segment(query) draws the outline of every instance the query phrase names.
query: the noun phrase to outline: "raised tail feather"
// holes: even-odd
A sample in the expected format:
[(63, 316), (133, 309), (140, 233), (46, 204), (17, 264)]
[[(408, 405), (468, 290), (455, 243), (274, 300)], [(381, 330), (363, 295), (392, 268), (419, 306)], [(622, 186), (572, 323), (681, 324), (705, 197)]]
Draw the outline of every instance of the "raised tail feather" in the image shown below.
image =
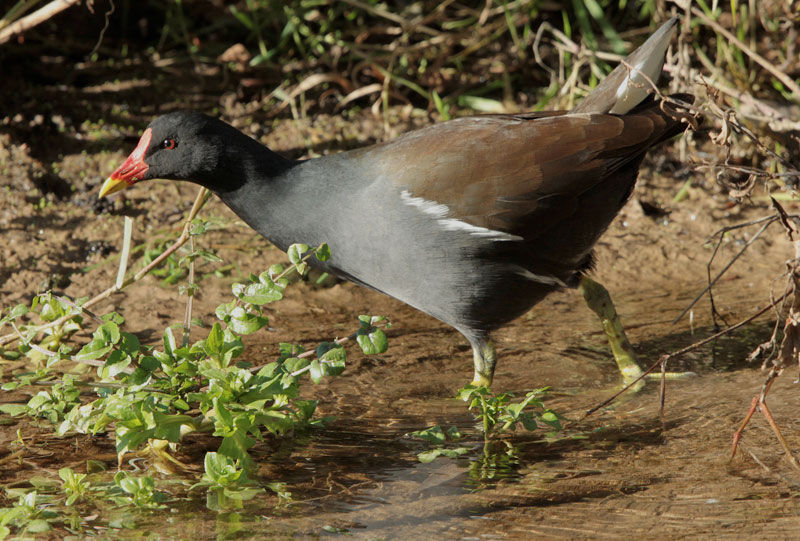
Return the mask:
[(679, 17), (673, 17), (659, 28), (650, 38), (623, 61), (588, 95), (570, 112), (575, 113), (601, 113), (626, 114), (646, 99), (652, 84), (656, 84), (662, 71), (667, 48), (677, 27)]

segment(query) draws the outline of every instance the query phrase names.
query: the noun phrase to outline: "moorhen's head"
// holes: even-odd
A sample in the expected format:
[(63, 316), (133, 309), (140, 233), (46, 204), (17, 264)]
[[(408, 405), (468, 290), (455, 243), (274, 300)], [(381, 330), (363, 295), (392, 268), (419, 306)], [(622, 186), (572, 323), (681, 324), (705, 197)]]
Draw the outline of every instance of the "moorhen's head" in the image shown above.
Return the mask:
[(102, 186), (99, 193), (101, 197), (120, 191), (140, 181), (156, 178), (191, 181), (202, 185), (214, 191), (225, 191), (236, 187), (238, 182), (234, 173), (241, 165), (241, 151), (255, 142), (231, 126), (219, 120), (197, 112), (175, 112), (158, 117), (150, 123), (143, 133), (137, 146), (123, 164), (115, 170)]

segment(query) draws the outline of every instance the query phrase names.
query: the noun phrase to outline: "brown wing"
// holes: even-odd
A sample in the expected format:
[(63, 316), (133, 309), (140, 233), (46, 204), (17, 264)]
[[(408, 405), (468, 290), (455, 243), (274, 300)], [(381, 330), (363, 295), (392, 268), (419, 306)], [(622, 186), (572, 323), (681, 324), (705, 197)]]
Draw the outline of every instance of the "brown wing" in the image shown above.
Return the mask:
[[(641, 157), (649, 146), (671, 134), (676, 123), (652, 104), (648, 108), (629, 115), (544, 113), (523, 115), (491, 115), (463, 118), (406, 134), (386, 144), (369, 149), (372, 158), (377, 160), (384, 175), (392, 180), (399, 190), (406, 190), (413, 196), (447, 206), (450, 210), (448, 216), (481, 227), (529, 237), (544, 224), (549, 225), (577, 212), (580, 196), (601, 183), (614, 182), (614, 173), (631, 161)], [(630, 189), (630, 174), (620, 181), (623, 201)]]

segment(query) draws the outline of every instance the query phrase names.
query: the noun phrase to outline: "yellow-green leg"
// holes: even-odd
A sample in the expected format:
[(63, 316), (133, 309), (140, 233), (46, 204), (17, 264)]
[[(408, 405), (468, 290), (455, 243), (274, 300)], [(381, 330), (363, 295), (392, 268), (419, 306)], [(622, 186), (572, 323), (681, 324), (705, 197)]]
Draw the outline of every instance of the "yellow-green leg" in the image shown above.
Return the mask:
[(632, 381), (641, 376), (644, 371), (638, 364), (631, 344), (628, 339), (606, 287), (583, 275), (578, 288), (590, 309), (598, 315), (609, 342), (615, 360), (619, 370), (625, 381)]
[[(609, 294), (605, 287), (590, 278), (583, 276), (578, 287), (590, 309), (598, 315), (609, 342), (613, 355), (619, 370), (625, 382), (630, 382), (640, 377), (645, 372), (638, 363), (632, 346), (628, 339)], [(687, 371), (686, 373), (667, 373), (667, 377), (674, 378), (696, 375)], [(661, 379), (661, 372), (649, 374), (647, 378)]]
[(493, 343), (489, 340), (478, 343), (473, 343), (474, 371), (474, 377), (471, 385), (478, 387), (489, 387), (492, 383), (496, 362), (496, 352)]

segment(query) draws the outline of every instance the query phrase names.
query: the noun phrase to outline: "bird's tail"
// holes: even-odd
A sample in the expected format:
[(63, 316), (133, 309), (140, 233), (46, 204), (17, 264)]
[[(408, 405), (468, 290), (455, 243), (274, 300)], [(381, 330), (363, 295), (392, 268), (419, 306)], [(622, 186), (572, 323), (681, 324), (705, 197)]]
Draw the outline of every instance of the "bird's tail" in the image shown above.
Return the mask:
[(667, 49), (678, 23), (678, 17), (673, 17), (659, 28), (648, 40), (632, 53), (621, 63), (577, 106), (570, 112), (577, 113), (601, 113), (624, 114), (630, 111), (645, 99), (652, 84), (656, 84), (661, 73)]

